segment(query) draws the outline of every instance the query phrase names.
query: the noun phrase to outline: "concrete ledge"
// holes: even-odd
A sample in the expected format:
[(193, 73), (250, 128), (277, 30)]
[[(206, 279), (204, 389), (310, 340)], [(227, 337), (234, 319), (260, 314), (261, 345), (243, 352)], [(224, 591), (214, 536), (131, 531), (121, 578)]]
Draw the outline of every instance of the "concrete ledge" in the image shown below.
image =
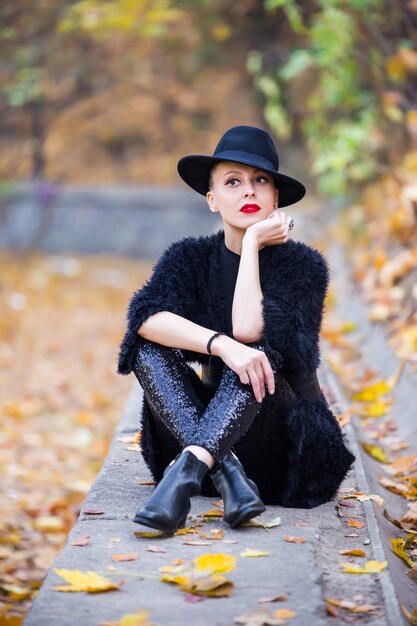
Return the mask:
[[(404, 623), (387, 569), (378, 575), (356, 576), (342, 573), (339, 563), (350, 559), (339, 555), (339, 550), (366, 546), (367, 559), (384, 557), (372, 502), (357, 503), (354, 515), (364, 515), (365, 528), (357, 530), (357, 539), (350, 536), (352, 530), (337, 513), (334, 501), (312, 509), (291, 509), (270, 505), (260, 519), (272, 519), (279, 515), (282, 521), (281, 526), (267, 531), (261, 528), (239, 528), (233, 530), (221, 520), (204, 527), (206, 534), (212, 527), (225, 529), (224, 539), (235, 543), (216, 541), (205, 547), (190, 546), (183, 543), (191, 536), (178, 536), (156, 539), (135, 538), (134, 530), (146, 530), (131, 521), (136, 510), (154, 488), (137, 484), (151, 478), (140, 453), (126, 450), (129, 445), (116, 440), (120, 435), (138, 432), (141, 391), (136, 380), (107, 458), (82, 508), (78, 522), (71, 532), (65, 547), (48, 573), (25, 622), (25, 626), (88, 626), (118, 620), (125, 614), (142, 608), (150, 610), (150, 621), (161, 626), (181, 626), (186, 622), (203, 626), (231, 626), (237, 616), (260, 607), (258, 599), (284, 593), (290, 597), (284, 603), (268, 605), (270, 613), (279, 608), (290, 608), (298, 613), (291, 621), (292, 626), (311, 624), (315, 626), (334, 625), (334, 619), (325, 614), (325, 597), (343, 599), (364, 598), (357, 603), (378, 604), (382, 609), (367, 615), (366, 623), (372, 626), (399, 626)], [(197, 603), (185, 603), (185, 595), (175, 586), (160, 582), (160, 566), (172, 564), (177, 557), (189, 561), (206, 552), (234, 554), (237, 558), (237, 569), (227, 575), (236, 585), (230, 598), (207, 598)], [(91, 570), (102, 573), (114, 580), (126, 579), (120, 590), (97, 594), (56, 592), (52, 586), (63, 583), (52, 568)], [(344, 488), (367, 490), (361, 458), (358, 454), (358, 461), (345, 482)], [(332, 375), (324, 366), (320, 372), (321, 385), (328, 388), (338, 401), (343, 402)], [(199, 514), (214, 507), (210, 498), (194, 497), (192, 503), (191, 515)], [(261, 558), (242, 558), (239, 553), (246, 548), (270, 551), (270, 556)], [(137, 560), (124, 563), (112, 562), (111, 554), (123, 554), (137, 551)], [(70, 545), (75, 538), (90, 535), (89, 543), (83, 548)], [(353, 429), (348, 425), (347, 434), (351, 448), (358, 453)], [(300, 545), (284, 541), (284, 535), (303, 537), (306, 541)], [(165, 549), (164, 553), (154, 553), (147, 550), (150, 545)], [(105, 510), (101, 516), (87, 514), (92, 509)], [(116, 566), (116, 572), (108, 573), (107, 566)]]

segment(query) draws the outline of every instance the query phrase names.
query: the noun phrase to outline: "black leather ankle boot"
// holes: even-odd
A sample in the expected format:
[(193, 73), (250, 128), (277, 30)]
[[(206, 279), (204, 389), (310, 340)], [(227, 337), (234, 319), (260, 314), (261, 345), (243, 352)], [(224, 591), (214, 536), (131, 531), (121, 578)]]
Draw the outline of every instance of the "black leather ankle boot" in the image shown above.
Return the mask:
[(217, 462), (209, 474), (217, 490), (222, 497), (224, 505), (224, 520), (233, 528), (264, 512), (266, 508), (259, 496), (259, 492), (255, 483), (247, 477), (241, 464), (237, 457), (230, 450), (221, 461)]
[(168, 533), (173, 532), (184, 525), (191, 506), (190, 497), (200, 493), (202, 481), (209, 467), (188, 450), (177, 456), (167, 467), (162, 478), (149, 498), (136, 514), (133, 521)]

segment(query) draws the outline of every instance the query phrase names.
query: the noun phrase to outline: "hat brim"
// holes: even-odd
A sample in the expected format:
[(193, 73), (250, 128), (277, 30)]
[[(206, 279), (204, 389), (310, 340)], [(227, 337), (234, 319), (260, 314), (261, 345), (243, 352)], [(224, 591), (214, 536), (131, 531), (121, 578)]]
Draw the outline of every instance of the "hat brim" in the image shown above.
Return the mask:
[(273, 177), (275, 185), (279, 191), (279, 208), (288, 206), (297, 202), (303, 198), (306, 192), (306, 188), (301, 182), (296, 179), (265, 166), (265, 162), (261, 159), (253, 159), (240, 156), (235, 158), (215, 157), (204, 155), (188, 155), (180, 159), (177, 165), (177, 170), (183, 181), (200, 194), (205, 195), (209, 190), (209, 180), (211, 168), (217, 163), (224, 161), (235, 162), (256, 167), (268, 173)]

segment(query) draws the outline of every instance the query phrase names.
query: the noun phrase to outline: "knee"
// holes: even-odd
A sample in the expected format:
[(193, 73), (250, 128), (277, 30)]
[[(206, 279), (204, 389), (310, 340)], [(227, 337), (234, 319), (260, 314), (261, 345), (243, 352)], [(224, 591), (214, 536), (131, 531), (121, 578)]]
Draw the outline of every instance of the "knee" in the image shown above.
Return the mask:
[(161, 344), (145, 339), (141, 337), (137, 347), (134, 359), (134, 365), (133, 370), (137, 377), (145, 370), (148, 372), (153, 371), (157, 372), (176, 365), (180, 362), (185, 363), (183, 352), (179, 349), (165, 346)]
[(166, 356), (169, 349), (162, 345), (140, 337), (134, 358), (134, 365), (133, 370), (137, 376), (145, 368), (149, 369), (149, 367), (157, 362), (160, 362), (160, 358)]

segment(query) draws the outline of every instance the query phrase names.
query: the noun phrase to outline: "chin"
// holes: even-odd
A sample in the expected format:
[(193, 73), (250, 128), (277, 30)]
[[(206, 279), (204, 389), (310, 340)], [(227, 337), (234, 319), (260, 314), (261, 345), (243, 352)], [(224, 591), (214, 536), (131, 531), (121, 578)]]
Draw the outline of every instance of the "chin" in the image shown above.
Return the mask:
[(242, 214), (241, 223), (243, 223), (245, 229), (251, 225), (263, 220), (266, 219), (267, 215), (265, 211), (262, 210), (258, 212), (253, 214)]

